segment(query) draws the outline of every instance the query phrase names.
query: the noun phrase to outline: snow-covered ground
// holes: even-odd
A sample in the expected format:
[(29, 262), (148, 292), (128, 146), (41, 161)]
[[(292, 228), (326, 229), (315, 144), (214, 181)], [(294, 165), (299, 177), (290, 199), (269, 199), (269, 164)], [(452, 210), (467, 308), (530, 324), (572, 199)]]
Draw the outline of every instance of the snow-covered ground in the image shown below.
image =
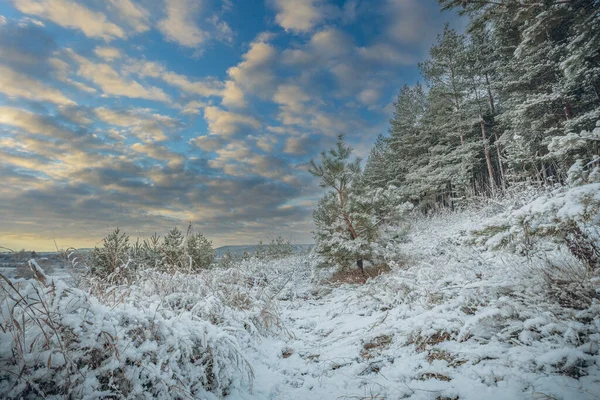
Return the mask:
[[(600, 304), (596, 303), (584, 311), (562, 308), (548, 298), (538, 264), (512, 254), (465, 247), (461, 239), (469, 228), (481, 222), (481, 213), (461, 213), (415, 221), (410, 239), (403, 247), (406, 257), (406, 268), (393, 271), (361, 285), (324, 286), (301, 279), (291, 282), (289, 292), (282, 291), (279, 308), (287, 335), (246, 343), (244, 351), (254, 369), (255, 377), (252, 393), (238, 392), (229, 398), (252, 399), (502, 399), (596, 399), (600, 396), (600, 374), (598, 351), (600, 324)], [(559, 258), (564, 256), (557, 252), (553, 256)]]
[[(66, 343), (34, 333), (47, 322), (44, 309), (37, 318), (30, 317), (33, 308), (13, 294), (14, 300), (2, 301), (2, 317), (26, 317), (16, 328), (10, 320), (0, 321), (8, 332), (0, 334), (0, 363), (24, 362), (41, 391), (56, 390), (53, 383), (72, 379), (75, 392), (91, 398), (107, 394), (111, 384), (133, 397), (186, 398), (246, 400), (355, 399), (597, 399), (600, 393), (600, 367), (598, 351), (600, 340), (600, 302), (596, 299), (582, 307), (569, 308), (550, 294), (545, 273), (549, 264), (570, 265), (572, 256), (547, 242), (542, 257), (472, 246), (471, 228), (484, 225), (495, 213), (489, 209), (414, 218), (407, 242), (401, 245), (399, 267), (363, 284), (330, 283), (332, 271), (317, 269), (315, 256), (298, 256), (280, 260), (247, 260), (230, 269), (213, 269), (197, 275), (169, 275), (149, 271), (131, 286), (72, 288), (60, 281), (40, 290), (32, 281), (17, 281), (21, 294), (35, 303), (44, 298), (54, 324), (77, 334)], [(10, 397), (36, 398), (27, 381), (20, 380), (19, 386), (0, 380), (0, 388), (13, 387)], [(86, 364), (85, 379), (63, 367), (70, 365)], [(29, 326), (23, 345), (11, 346), (11, 341), (19, 339), (19, 326)], [(14, 347), (26, 353), (23, 362), (14, 357)]]

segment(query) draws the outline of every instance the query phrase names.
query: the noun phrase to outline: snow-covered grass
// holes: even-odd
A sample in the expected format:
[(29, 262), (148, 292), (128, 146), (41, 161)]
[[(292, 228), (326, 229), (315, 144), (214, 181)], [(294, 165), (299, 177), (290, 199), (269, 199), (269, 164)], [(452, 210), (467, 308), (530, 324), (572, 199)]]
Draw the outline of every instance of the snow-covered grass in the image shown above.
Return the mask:
[(299, 256), (276, 260), (246, 260), (230, 268), (206, 270), (194, 275), (145, 271), (129, 286), (71, 288), (59, 280), (3, 282), (0, 322), (0, 392), (10, 397), (60, 397), (68, 387), (79, 397), (100, 397), (111, 392), (117, 397), (268, 399), (597, 399), (600, 392), (600, 371), (598, 351), (600, 340), (600, 306), (597, 281), (585, 275), (587, 295), (575, 302), (564, 302), (551, 285), (560, 279), (572, 282), (588, 269), (563, 244), (548, 241), (542, 253), (519, 255), (507, 248), (495, 249), (474, 243), (472, 230), (498, 221), (497, 214), (521, 209), (532, 197), (488, 202), (484, 207), (429, 217), (413, 215), (408, 240), (397, 248), (400, 260), (389, 272), (355, 285), (331, 280), (333, 271), (315, 268), (320, 262), (315, 256)]

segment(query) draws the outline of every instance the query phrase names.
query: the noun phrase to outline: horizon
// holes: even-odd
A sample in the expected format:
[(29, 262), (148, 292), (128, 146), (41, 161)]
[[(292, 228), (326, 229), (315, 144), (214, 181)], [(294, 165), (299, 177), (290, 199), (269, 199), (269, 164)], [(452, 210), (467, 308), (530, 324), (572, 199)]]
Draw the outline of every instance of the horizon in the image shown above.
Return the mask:
[(0, 148), (0, 174), (4, 183), (0, 191), (0, 247), (46, 251), (55, 250), (55, 240), (61, 248), (92, 248), (118, 225), (131, 236), (144, 237), (156, 232), (163, 236), (173, 225), (182, 229), (190, 223), (218, 247), (241, 243), (254, 243), (279, 234), (293, 243), (313, 242), (312, 210), (323, 191), (306, 170), (309, 160), (334, 144), (337, 134), (344, 134), (357, 155), (365, 159), (378, 134), (386, 134), (394, 100), (402, 86), (422, 81), (417, 66), (447, 22), (460, 30), (465, 24), (454, 12), (440, 12), (437, 1), (399, 0), (373, 1), (341, 0), (189, 1), (112, 0), (105, 2), (58, 0), (11, 0), (0, 5)]

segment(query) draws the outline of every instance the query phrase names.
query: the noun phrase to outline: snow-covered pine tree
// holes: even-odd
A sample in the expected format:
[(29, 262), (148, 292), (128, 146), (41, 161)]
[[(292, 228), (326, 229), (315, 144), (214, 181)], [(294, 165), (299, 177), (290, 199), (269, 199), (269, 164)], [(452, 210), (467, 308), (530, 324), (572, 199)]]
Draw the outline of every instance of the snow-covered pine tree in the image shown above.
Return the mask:
[(213, 249), (212, 244), (202, 233), (196, 232), (198, 233), (191, 234), (187, 239), (186, 245), (187, 249), (187, 254), (191, 261), (191, 266), (192, 270), (196, 270), (209, 268), (215, 259), (215, 253)]
[(430, 137), (428, 151), (428, 163), (417, 169), (411, 170), (407, 175), (407, 189), (424, 204), (439, 203), (452, 206), (457, 198), (463, 197), (473, 187), (474, 181), (473, 177), (481, 158), (479, 134), (475, 129), (474, 124), (465, 105), (470, 86), (464, 56), (466, 50), (465, 39), (446, 25), (443, 34), (438, 37), (438, 41), (430, 50), (430, 59), (419, 65), (421, 72), (428, 84), (429, 88), (427, 109), (420, 121), (421, 134)]
[(394, 105), (394, 113), (390, 123), (388, 144), (385, 155), (388, 173), (388, 181), (386, 186), (392, 185), (405, 190), (405, 197), (415, 200), (420, 196), (419, 192), (410, 191), (405, 182), (406, 176), (410, 171), (414, 171), (427, 164), (429, 156), (428, 149), (433, 145), (435, 138), (422, 129), (421, 120), (427, 108), (427, 97), (421, 85), (418, 83), (411, 87), (406, 85), (402, 88)]
[(166, 266), (171, 269), (179, 269), (187, 265), (184, 246), (184, 235), (177, 227), (173, 227), (164, 238), (161, 248), (163, 256), (163, 261)]
[(339, 135), (337, 140), (336, 147), (321, 153), (320, 164), (311, 159), (309, 172), (320, 179), (320, 186), (329, 190), (319, 202), (317, 208), (312, 215), (317, 229), (314, 233), (316, 241), (315, 250), (323, 256), (327, 263), (347, 268), (352, 262), (363, 272), (364, 260), (370, 258), (371, 252), (371, 243), (375, 234), (376, 227), (371, 223), (371, 218), (362, 212), (360, 205), (353, 197), (359, 183), (361, 175), (360, 158), (351, 159), (352, 148), (346, 144), (343, 135)]
[(376, 139), (375, 143), (371, 150), (363, 172), (363, 180), (364, 184), (371, 188), (385, 188), (389, 185), (391, 178), (390, 160), (388, 139), (381, 134)]
[(129, 252), (130, 248), (129, 241), (129, 236), (118, 228), (117, 228), (103, 239), (103, 246), (99, 248), (95, 247), (91, 254), (90, 261), (90, 268), (93, 275), (103, 278), (106, 278), (115, 272), (129, 261)]

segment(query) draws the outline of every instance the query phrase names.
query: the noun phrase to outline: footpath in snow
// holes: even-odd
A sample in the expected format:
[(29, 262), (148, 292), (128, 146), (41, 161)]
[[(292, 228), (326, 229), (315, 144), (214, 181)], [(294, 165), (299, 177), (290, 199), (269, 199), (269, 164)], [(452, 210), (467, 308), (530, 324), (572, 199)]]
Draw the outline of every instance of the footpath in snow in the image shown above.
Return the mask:
[[(253, 399), (487, 399), (597, 399), (600, 395), (600, 372), (598, 362), (599, 319), (600, 303), (581, 310), (564, 308), (547, 299), (542, 276), (535, 263), (512, 254), (467, 247), (460, 244), (465, 233), (481, 216), (458, 214), (415, 221), (409, 241), (402, 247), (406, 255), (405, 267), (370, 280), (364, 285), (326, 284), (326, 270), (311, 280), (308, 271), (298, 271), (279, 296), (279, 310), (281, 314), (281, 337), (271, 337), (247, 344), (244, 352), (253, 367), (255, 376), (252, 393), (234, 392), (228, 398)], [(564, 256), (557, 252), (551, 256), (559, 258)]]

